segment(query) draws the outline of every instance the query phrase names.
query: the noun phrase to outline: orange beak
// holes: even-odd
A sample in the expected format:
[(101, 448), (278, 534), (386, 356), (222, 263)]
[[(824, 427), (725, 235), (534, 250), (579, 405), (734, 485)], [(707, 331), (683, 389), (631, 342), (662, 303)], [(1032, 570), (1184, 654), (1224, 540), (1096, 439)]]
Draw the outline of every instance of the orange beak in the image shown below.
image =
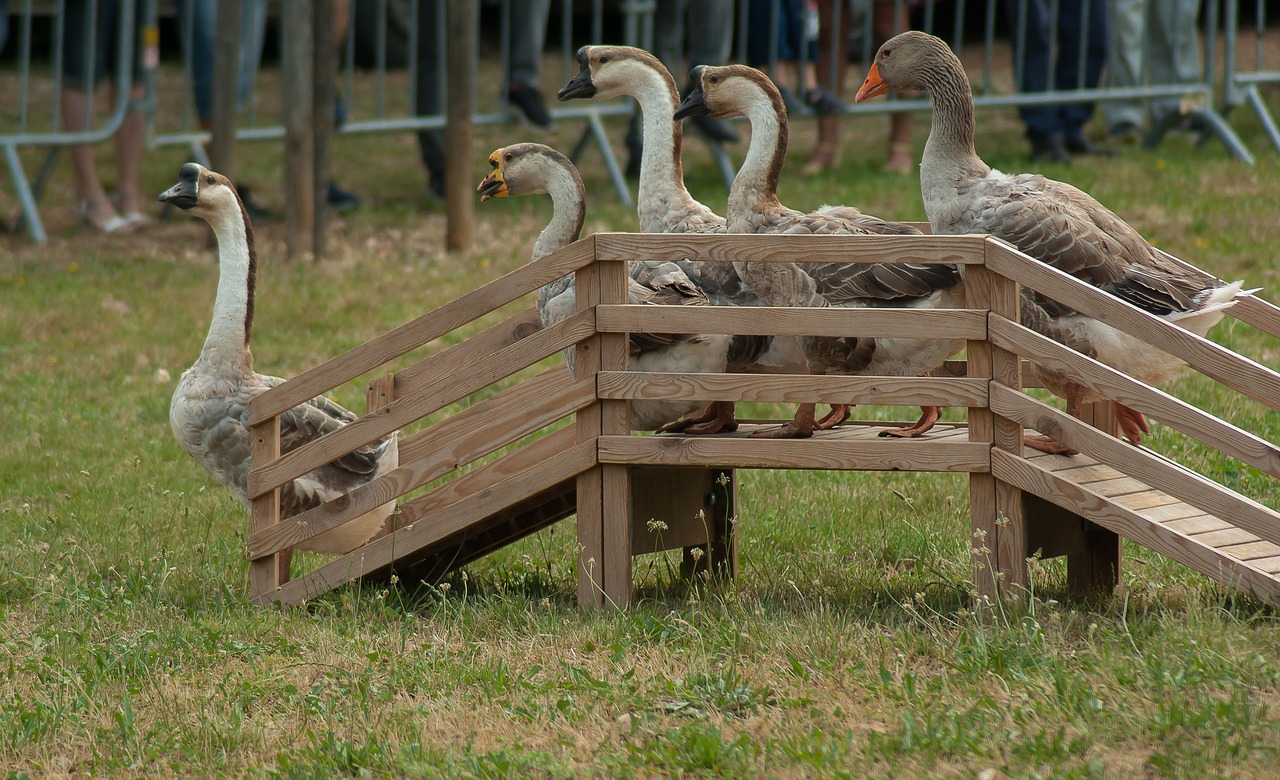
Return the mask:
[(887, 85), (881, 76), (878, 69), (878, 64), (873, 63), (865, 80), (855, 97), (855, 103), (861, 103), (868, 99), (884, 94), (888, 91)]

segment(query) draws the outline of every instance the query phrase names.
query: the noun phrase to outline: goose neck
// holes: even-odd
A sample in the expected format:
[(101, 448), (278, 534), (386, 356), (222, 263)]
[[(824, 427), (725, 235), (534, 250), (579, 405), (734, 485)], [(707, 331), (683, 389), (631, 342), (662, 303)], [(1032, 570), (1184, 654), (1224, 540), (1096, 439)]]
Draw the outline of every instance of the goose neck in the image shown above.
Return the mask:
[(673, 115), (679, 103), (674, 83), (651, 70), (647, 70), (644, 77), (636, 82), (630, 93), (638, 102), (642, 115), (643, 143), (638, 190), (637, 207), (642, 232), (663, 232), (666, 228), (665, 219), (674, 201), (680, 198), (687, 200), (692, 199), (683, 183), (683, 173), (681, 157), (683, 124), (675, 121)]
[(576, 240), (581, 233), (585, 220), (585, 193), (581, 181), (563, 169), (555, 168), (548, 178), (546, 189), (551, 198), (553, 206), (552, 218), (535, 243), (532, 259), (537, 260)]
[(967, 77), (958, 61), (953, 61), (933, 71), (925, 87), (933, 103), (931, 131), (923, 153), (922, 164), (929, 167), (957, 171), (966, 177), (975, 175), (983, 177), (989, 169), (978, 156), (974, 146), (975, 134), (974, 104)]
[(252, 234), (247, 225), (246, 218), (241, 210), (233, 214), (229, 212), (210, 222), (217, 239), (219, 254), (219, 279), (211, 325), (200, 358), (204, 362), (242, 365), (251, 369), (252, 360), (249, 348), (254, 312), (256, 265), (256, 253)]
[(762, 102), (749, 107), (745, 114), (751, 123), (751, 139), (745, 159), (731, 187), (728, 200), (727, 215), (731, 229), (751, 221), (752, 215), (778, 212), (785, 210), (775, 194), (785, 159), (788, 142), (788, 128), (775, 109)]

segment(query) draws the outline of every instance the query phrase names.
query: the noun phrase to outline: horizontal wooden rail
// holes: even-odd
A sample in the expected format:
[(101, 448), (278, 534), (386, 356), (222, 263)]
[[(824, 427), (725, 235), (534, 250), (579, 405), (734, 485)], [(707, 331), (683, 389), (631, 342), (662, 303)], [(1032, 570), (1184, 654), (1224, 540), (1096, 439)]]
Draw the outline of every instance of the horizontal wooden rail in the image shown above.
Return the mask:
[(1039, 432), (1107, 464), (1115, 464), (1120, 471), (1208, 513), (1220, 517), (1268, 541), (1280, 541), (1280, 513), (1211, 481), (1197, 473), (1138, 447), (1125, 443), (1028, 396), (998, 383), (992, 383), (990, 405), (993, 412)]
[(531, 307), (441, 352), (431, 355), (395, 373), (395, 396), (414, 394), (423, 382), (433, 381), (436, 377), (452, 373), (472, 363), (480, 356), (492, 353), (542, 329), (542, 321), (536, 307)]
[(603, 232), (595, 234), (597, 259), (602, 261), (651, 260), (672, 262), (688, 259), (704, 261), (880, 263), (979, 264), (983, 262), (983, 243), (986, 236), (923, 236), (746, 234), (647, 234)]
[(989, 325), (991, 342), (997, 346), (1032, 359), (1049, 369), (1067, 374), (1091, 389), (1160, 421), (1274, 477), (1280, 478), (1280, 449), (1271, 443), (1163, 392), (1131, 378), (1101, 363), (998, 315), (993, 314)]
[(467, 367), (427, 385), (413, 395), (396, 399), (378, 410), (270, 462), (255, 466), (248, 476), (248, 493), (250, 498), (255, 498), (289, 481), (305, 474), (367, 443), (378, 439), (569, 346), (590, 337), (595, 332), (594, 311), (588, 310), (571, 316), (565, 320), (480, 359)]
[(990, 238), (987, 266), (993, 271), (1011, 278), (1086, 315), (1097, 318), (1139, 339), (1180, 358), (1205, 375), (1276, 410), (1280, 410), (1280, 374), (1251, 360), (1111, 296), (1094, 287), (1056, 269), (1027, 257), (999, 239)]
[(309, 370), (251, 400), (249, 408), (249, 423), (253, 425), (327, 392), (412, 350), (420, 347), (544, 285), (591, 263), (594, 256), (594, 238), (588, 236), (538, 261), (508, 274)]
[(614, 400), (651, 400), (690, 399), (702, 401), (753, 401), (835, 403), (983, 407), (987, 405), (988, 380), (979, 378), (857, 377), (833, 376), (659, 373), (606, 371), (599, 374), (597, 389), (599, 398)]
[(601, 305), (597, 307), (597, 328), (603, 332), (672, 333), (688, 334), (717, 333), (741, 335), (822, 336), (857, 337), (887, 336), (918, 339), (959, 339), (982, 340), (986, 338), (986, 311), (973, 309), (948, 309), (829, 308), (698, 306)]
[(259, 558), (296, 545), (386, 503), (481, 457), (486, 456), (594, 402), (593, 384), (589, 377), (576, 381), (560, 366), (525, 381), (409, 437), (400, 443), (400, 467), (372, 482), (358, 488), (343, 496), (251, 535), (248, 544), (250, 558)]
[[(551, 440), (551, 444), (560, 444), (569, 438), (564, 436), (553, 439), (550, 435), (521, 450), (535, 465), (475, 492), (431, 515), (430, 522), (411, 522), (351, 553), (340, 557), (269, 592), (256, 596), (252, 601), (260, 606), (277, 601), (294, 604), (391, 565), (396, 559), (398, 549), (416, 551), (465, 529), (478, 517), (490, 516), (524, 500), (528, 496), (553, 487), (596, 465), (596, 448), (593, 440), (562, 450), (539, 444)], [(484, 468), (496, 470), (502, 459)], [(465, 477), (450, 483), (445, 488), (463, 481)], [(464, 484), (452, 490), (463, 490)]]
[(881, 439), (870, 441), (854, 441), (826, 438), (819, 441), (752, 439), (737, 437), (715, 437), (626, 436), (606, 435), (599, 438), (599, 462), (612, 464), (658, 466), (690, 466), (732, 468), (774, 468), (840, 470), (887, 470), (953, 472), (985, 472), (989, 470), (991, 445), (982, 442)]
[(1275, 578), (1243, 561), (1235, 561), (1232, 568), (1224, 569), (1220, 555), (1211, 548), (1164, 524), (1153, 522), (1139, 513), (1072, 481), (1058, 476), (1027, 460), (999, 450), (993, 450), (991, 456), (992, 474), (997, 478), (1031, 494), (1043, 497), (1057, 505), (1185, 565), (1189, 566), (1228, 586), (1242, 589), (1273, 605), (1280, 605), (1280, 596)]

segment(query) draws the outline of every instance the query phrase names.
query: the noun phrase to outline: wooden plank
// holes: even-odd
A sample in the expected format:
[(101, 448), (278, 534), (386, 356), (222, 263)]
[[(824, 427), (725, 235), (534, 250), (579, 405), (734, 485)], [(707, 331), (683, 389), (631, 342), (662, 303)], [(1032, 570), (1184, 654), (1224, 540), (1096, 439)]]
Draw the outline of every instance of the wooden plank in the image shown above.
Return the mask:
[(695, 466), (729, 468), (788, 468), (801, 469), (981, 472), (988, 470), (988, 447), (980, 442), (940, 442), (882, 439), (873, 442), (843, 441), (818, 435), (809, 440), (776, 440), (729, 437), (625, 436), (602, 436), (600, 442), (600, 460), (604, 463), (635, 465)]
[(1280, 539), (1280, 514), (1200, 475), (1139, 448), (1106, 435), (1030, 397), (993, 385), (991, 389), (991, 407), (994, 412), (1017, 420), (1064, 444), (1104, 462), (1123, 463), (1126, 472), (1150, 486), (1161, 490), (1218, 517), (1229, 517), (1233, 523), (1265, 539)]
[(524, 295), (589, 263), (593, 257), (594, 237), (588, 236), (541, 259), (508, 274), (323, 363), (256, 397), (250, 403), (250, 424), (284, 412), (432, 341)]
[(1117, 496), (1110, 496), (1114, 502), (1127, 508), (1136, 511), (1180, 503), (1176, 498), (1160, 491), (1152, 490), (1147, 490)]
[[(250, 427), (251, 463), (268, 462), (278, 457), (280, 450), (280, 424), (277, 416)], [(250, 598), (258, 598), (271, 593), (281, 584), (282, 578), (278, 569), (278, 555), (268, 558), (250, 561)], [(278, 524), (280, 520), (279, 490), (275, 489), (250, 501), (250, 534), (262, 532)]]
[(1191, 517), (1169, 521), (1163, 524), (1169, 528), (1190, 536), (1195, 534), (1231, 528), (1230, 523), (1208, 515), (1201, 514)]
[(594, 447), (589, 443), (575, 445), (570, 451), (552, 460), (537, 464), (522, 473), (467, 497), (418, 522), (413, 522), (346, 555), (341, 556), (269, 593), (254, 597), (253, 603), (259, 605), (271, 603), (296, 604), (345, 584), (356, 581), (366, 574), (389, 566), (398, 558), (410, 558), (414, 552), (445, 538), (477, 522), (478, 518), (488, 517), (522, 501), (524, 496), (550, 489), (585, 469), (589, 469), (595, 461)]
[(1230, 528), (1206, 532), (1194, 535), (1192, 538), (1205, 545), (1216, 548), (1260, 541), (1257, 536), (1237, 528)]
[(1280, 479), (1280, 448), (1257, 436), (1209, 414), (1168, 394), (1137, 381), (1101, 363), (994, 314), (990, 324), (990, 336), (993, 343), (1001, 345), (1034, 359), (1050, 369), (1068, 374), (1094, 390), (1142, 412), (1225, 453)]
[[(996, 479), (997, 511), (1000, 517), (998, 525), (998, 558), (1001, 577), (1006, 588), (1016, 588), (1020, 595), (1025, 595), (1029, 590), (1028, 541), (1028, 519), (1023, 500), (1023, 491), (1009, 483)], [(992, 274), (984, 268), (989, 286), (990, 313), (1002, 315), (1016, 322), (1019, 316), (1020, 296), (1018, 284), (1007, 278)], [(1020, 356), (992, 344), (991, 352), (992, 384), (1000, 383), (1015, 390), (1021, 391)], [(993, 437), (994, 447), (1019, 457), (1023, 455), (1023, 430), (1021, 425), (997, 415), (993, 419)], [(973, 278), (973, 274), (966, 273), (966, 280)]]
[(425, 386), (415, 394), (398, 398), (376, 415), (363, 417), (329, 434), (303, 445), (273, 462), (255, 467), (249, 474), (248, 489), (250, 497), (309, 472), (367, 443), (385, 436), (505, 377), (589, 336), (593, 332), (592, 313), (586, 310), (479, 360), (473, 364)]
[[(1105, 480), (1098, 480), (1079, 484), (1087, 484), (1090, 490), (1109, 498), (1150, 490), (1149, 486), (1139, 480), (1129, 477), (1120, 477), (1115, 479)], [(1059, 476), (1063, 476), (1066, 472), (1056, 472)]]
[(1237, 559), (1244, 561), (1275, 556), (1280, 553), (1280, 547), (1269, 541), (1258, 541), (1236, 545), (1218, 548), (1219, 551)]
[(1136, 338), (1179, 357), (1205, 375), (1273, 409), (1280, 410), (1280, 374), (1253, 361), (1111, 296), (1058, 270), (1023, 255), (997, 239), (991, 238), (1002, 248), (988, 253), (987, 264), (989, 268), (1012, 278), (1086, 315), (1100, 319), (1129, 334), (1142, 334)]
[(248, 544), (250, 557), (254, 558), (296, 545), (392, 500), (479, 458), (490, 454), (562, 418), (592, 401), (593, 395), (589, 380), (572, 381), (566, 371), (554, 370), (522, 383), (411, 436), (400, 443), (400, 467), (339, 498), (250, 536)]
[[(630, 605), (632, 594), (632, 530), (630, 469), (624, 466), (600, 464), (602, 496), (601, 499), (604, 553), (603, 572), (606, 599), (616, 608), (624, 608)], [(616, 306), (627, 301), (629, 281), (626, 262), (602, 262), (597, 264), (599, 288), (597, 314), (602, 309)], [(600, 353), (599, 372), (625, 373), (629, 365), (629, 340), (625, 334), (603, 332), (599, 337)], [(600, 435), (627, 436), (630, 432), (630, 404), (623, 400), (600, 399)], [(665, 307), (677, 309), (686, 307)]]
[(660, 373), (603, 371), (600, 375), (598, 392), (601, 399), (671, 399), (837, 403), (892, 405), (987, 406), (987, 383), (980, 379), (947, 379), (907, 377), (856, 377), (834, 376)]
[(601, 305), (597, 312), (597, 324), (600, 332), (693, 334), (700, 333), (724, 333), (738, 335), (800, 335), (862, 337), (885, 336), (920, 339), (986, 339), (987, 312), (969, 309), (910, 309), (829, 307), (825, 308), (779, 307)]
[(437, 377), (452, 373), (472, 363), (480, 357), (497, 351), (543, 328), (542, 321), (536, 307), (531, 307), (442, 352), (428, 356), (422, 360), (397, 372), (396, 377), (397, 392), (402, 395), (408, 395), (417, 391), (423, 382), (433, 381)]
[(1280, 573), (1280, 555), (1277, 556), (1250, 560), (1250, 565), (1262, 571), (1272, 574)]
[(1081, 484), (1111, 480), (1126, 477), (1123, 473), (1106, 464), (1097, 463), (1066, 469), (1052, 469), (1059, 477)]
[(1014, 457), (997, 450), (992, 451), (992, 468), (994, 476), (1016, 484), (1023, 489), (1047, 499), (1170, 558), (1190, 567), (1223, 584), (1244, 590), (1272, 605), (1280, 605), (1280, 582), (1266, 574), (1223, 554), (1227, 548), (1216, 550), (1166, 526), (1151, 522), (1142, 516), (1036, 466), (1034, 462)]
[[(583, 472), (577, 479), (577, 498), (576, 517), (578, 541), (577, 567), (579, 605), (586, 607), (603, 607), (605, 592), (604, 567), (604, 475), (597, 456), (594, 467)], [(597, 334), (578, 343), (574, 360), (576, 378), (597, 382), (602, 360), (601, 337)], [(598, 402), (577, 411), (575, 418), (575, 435), (579, 445), (597, 447), (603, 424), (602, 405)], [(578, 270), (576, 281), (576, 304), (579, 311), (592, 310), (600, 303), (599, 262)]]
[[(994, 603), (999, 597), (998, 565), (999, 513), (996, 480), (990, 473), (975, 473), (970, 476), (970, 507), (971, 525), (969, 542), (972, 559), (974, 581), (980, 596)], [(967, 267), (965, 275), (965, 303), (967, 307), (988, 310), (992, 307), (994, 275), (984, 267)], [(968, 340), (965, 346), (968, 376), (993, 383), (994, 373), (991, 342), (984, 340)], [(995, 419), (988, 406), (971, 407), (968, 411), (970, 442), (994, 449), (995, 435)]]
[[(1195, 507), (1185, 503), (1181, 502), (1172, 504), (1140, 510), (1141, 514), (1149, 519), (1159, 522), (1167, 522), (1200, 516), (1205, 513)], [(1094, 486), (1088, 486), (1092, 490)]]
[(676, 261), (687, 259), (732, 262), (798, 262), (970, 264), (981, 264), (985, 236), (919, 236), (833, 235), (669, 234), (654, 235), (603, 232), (595, 234), (598, 242), (598, 258), (603, 261), (633, 260), (637, 258)]

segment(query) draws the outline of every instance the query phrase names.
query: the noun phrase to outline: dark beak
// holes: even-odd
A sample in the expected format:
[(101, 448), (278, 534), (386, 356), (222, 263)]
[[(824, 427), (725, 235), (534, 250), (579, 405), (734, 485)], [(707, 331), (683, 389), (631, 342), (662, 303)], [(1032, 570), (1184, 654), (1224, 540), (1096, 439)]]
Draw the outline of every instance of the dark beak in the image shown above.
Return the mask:
[(562, 101), (583, 98), (592, 98), (597, 94), (597, 90), (591, 79), (589, 66), (584, 63), (581, 70), (566, 84), (560, 90), (557, 94), (557, 100)]
[(178, 183), (159, 195), (158, 200), (163, 203), (171, 204), (184, 210), (194, 207), (198, 201), (199, 169), (195, 164), (187, 163), (181, 169)]
[(502, 197), (506, 195), (506, 183), (496, 170), (485, 177), (477, 188), (477, 193), (480, 194), (482, 202), (495, 197)]
[(691, 82), (693, 87), (677, 109), (674, 115), (674, 119), (684, 119), (690, 117), (707, 116), (710, 112), (705, 103), (705, 94), (702, 88), (702, 80), (703, 66), (696, 66), (690, 73)]

